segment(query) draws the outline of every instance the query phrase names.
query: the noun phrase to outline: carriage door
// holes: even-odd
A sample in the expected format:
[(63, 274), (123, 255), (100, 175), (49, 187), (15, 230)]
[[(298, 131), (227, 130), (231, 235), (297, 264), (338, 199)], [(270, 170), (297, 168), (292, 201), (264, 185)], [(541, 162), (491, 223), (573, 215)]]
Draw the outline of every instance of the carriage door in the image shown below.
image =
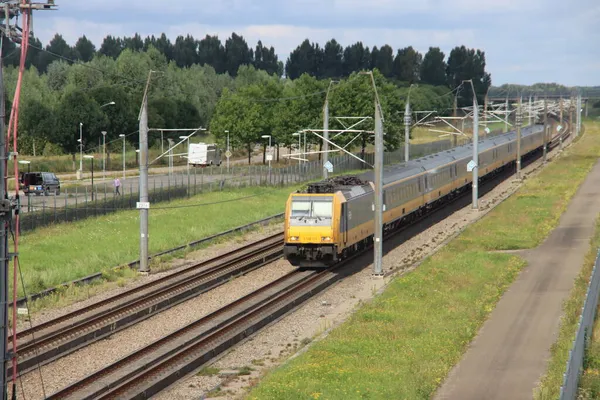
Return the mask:
[(348, 212), (347, 208), (348, 204), (349, 203), (346, 202), (342, 203), (341, 212), (340, 225), (340, 229), (342, 237), (342, 241), (345, 245), (347, 243), (348, 227)]

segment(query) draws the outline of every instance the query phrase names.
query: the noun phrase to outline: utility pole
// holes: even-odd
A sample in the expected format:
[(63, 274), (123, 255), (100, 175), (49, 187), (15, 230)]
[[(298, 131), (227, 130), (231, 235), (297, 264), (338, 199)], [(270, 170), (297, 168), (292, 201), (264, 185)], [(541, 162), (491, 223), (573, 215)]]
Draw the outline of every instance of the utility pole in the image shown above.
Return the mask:
[(546, 163), (547, 161), (547, 152), (548, 132), (548, 120), (547, 115), (548, 117), (547, 108), (547, 99), (545, 96), (544, 101), (544, 136), (543, 157), (543, 162)]
[(507, 93), (507, 95), (505, 104), (506, 112), (505, 128), (505, 132), (508, 132), (509, 130), (508, 124), (509, 114), (510, 116), (509, 109), (509, 98)]
[(576, 132), (575, 128), (576, 124), (574, 116), (574, 100), (573, 96), (570, 97), (569, 112), (569, 125), (571, 134), (575, 134)]
[(148, 256), (148, 238), (149, 240), (148, 223), (149, 204), (148, 199), (148, 106), (147, 102), (148, 98), (148, 90), (151, 78), (152, 71), (150, 70), (143, 99), (141, 112), (139, 120), (140, 166), (140, 180), (139, 184), (140, 194), (140, 199), (137, 207), (140, 211), (140, 264), (139, 271), (142, 273), (149, 273)]
[(172, 148), (174, 143), (173, 139), (169, 138), (168, 137), (169, 151), (169, 176), (172, 176), (173, 172), (173, 150)]
[(374, 276), (383, 276), (382, 265), (382, 258), (383, 252), (382, 248), (383, 236), (383, 153), (383, 134), (382, 117), (380, 111), (378, 99), (376, 97), (375, 102), (375, 144), (375, 191), (374, 195), (375, 199), (375, 207), (374, 255)]
[(529, 106), (528, 121), (528, 125), (531, 126), (532, 124), (532, 114), (533, 110), (532, 105), (532, 97), (530, 94), (529, 101)]
[[(411, 119), (410, 100), (408, 99), (406, 103), (405, 110), (404, 122), (405, 128), (405, 163), (408, 163), (409, 159), (410, 145), (410, 133)], [(455, 136), (457, 135), (453, 135), (451, 136)]]
[(519, 97), (516, 117), (517, 133), (517, 139), (516, 172), (516, 176), (517, 180), (521, 180), (521, 135), (522, 113), (522, 97)]
[(582, 99), (581, 94), (578, 94), (577, 103), (577, 111), (576, 109), (577, 115), (577, 136), (579, 136), (581, 132), (582, 116)]
[(323, 179), (326, 180), (328, 179), (328, 171), (325, 166), (328, 162), (328, 158), (329, 142), (328, 144), (329, 136), (329, 88), (331, 88), (331, 81), (327, 92), (325, 102), (323, 109), (323, 131), (324, 129), (323, 136), (324, 137), (323, 144), (323, 164), (322, 168), (323, 172)]
[[(7, 399), (7, 390), (6, 369), (9, 361), (7, 344), (9, 335), (8, 322), (8, 290), (9, 292), (8, 277), (9, 260), (8, 253), (8, 224), (12, 218), (11, 212), (3, 209), (1, 214), (2, 222), (0, 230), (0, 258), (1, 262), (0, 279), (0, 299), (1, 303), (0, 310), (0, 324), (2, 324), (0, 331), (0, 354), (2, 357), (2, 368), (0, 372), (0, 383), (2, 390), (2, 399)], [(7, 176), (7, 163), (5, 121), (5, 109), (2, 53), (0, 48), (0, 178), (0, 192), (3, 205), (8, 197), (8, 189), (5, 184), (6, 180), (2, 178)], [(15, 388), (13, 384), (13, 393)]]
[(473, 92), (473, 156), (472, 154), (474, 164), (472, 172), (472, 209), (477, 210), (478, 208), (478, 165), (479, 161), (478, 157), (479, 123), (478, 106), (476, 93), (474, 87), (472, 80), (470, 81)]
[[(456, 119), (457, 117), (457, 103), (458, 89), (456, 95), (455, 93), (453, 108), (454, 125), (458, 130), (458, 123)], [(452, 146), (455, 147), (457, 146), (457, 135), (452, 134)]]
[[(486, 129), (488, 125), (487, 120), (488, 99), (488, 92), (486, 92), (486, 95), (484, 99), (484, 111), (483, 115), (484, 121), (484, 126)], [(484, 130), (484, 138), (485, 138), (487, 131), (488, 130)], [(489, 92), (489, 89), (488, 90)]]
[(564, 124), (563, 123), (563, 100), (561, 96), (559, 100), (560, 106), (560, 125)]

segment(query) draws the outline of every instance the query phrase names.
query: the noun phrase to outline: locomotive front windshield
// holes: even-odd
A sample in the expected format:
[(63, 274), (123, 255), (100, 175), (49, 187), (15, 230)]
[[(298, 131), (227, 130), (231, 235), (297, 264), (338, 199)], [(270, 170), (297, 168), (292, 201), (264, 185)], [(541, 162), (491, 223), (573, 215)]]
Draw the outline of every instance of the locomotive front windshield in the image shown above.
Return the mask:
[(329, 225), (333, 216), (333, 198), (308, 198), (296, 198), (292, 201), (290, 218), (293, 225), (304, 225), (309, 222), (312, 223), (327, 222)]

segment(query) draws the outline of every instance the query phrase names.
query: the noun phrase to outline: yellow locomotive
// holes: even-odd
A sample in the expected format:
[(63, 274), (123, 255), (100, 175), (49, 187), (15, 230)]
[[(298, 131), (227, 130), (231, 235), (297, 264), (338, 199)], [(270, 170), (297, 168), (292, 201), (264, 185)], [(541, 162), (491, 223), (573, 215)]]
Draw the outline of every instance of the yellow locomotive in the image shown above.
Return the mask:
[[(286, 205), (285, 221), (284, 256), (296, 267), (326, 267), (369, 245), (373, 239), (374, 229), (374, 185), (367, 174), (363, 179), (352, 177), (334, 178), (330, 180), (309, 185), (305, 193), (291, 193)], [(419, 216), (438, 203), (443, 202), (471, 186), (473, 173), (467, 171), (467, 165), (472, 158), (472, 143), (388, 168), (384, 172), (383, 218), (385, 231), (393, 229)], [(516, 161), (516, 132), (508, 133), (480, 141), (478, 166), (480, 179), (496, 173)], [(521, 144), (521, 154), (525, 156), (543, 146), (543, 125), (535, 125), (522, 129)]]

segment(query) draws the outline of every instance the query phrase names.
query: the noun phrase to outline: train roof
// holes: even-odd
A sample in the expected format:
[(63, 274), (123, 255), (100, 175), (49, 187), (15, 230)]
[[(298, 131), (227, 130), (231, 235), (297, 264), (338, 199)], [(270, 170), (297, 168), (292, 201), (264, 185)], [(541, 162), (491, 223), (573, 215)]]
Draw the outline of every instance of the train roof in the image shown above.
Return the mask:
[[(384, 167), (383, 181), (385, 185), (437, 168), (457, 160), (472, 159), (473, 145), (470, 143), (430, 155), (411, 160), (407, 163), (402, 163)], [(342, 192), (347, 200), (373, 191), (369, 181), (374, 181), (374, 172), (370, 171), (357, 176), (344, 176), (332, 178), (325, 181), (310, 184), (304, 193), (329, 193)], [(516, 140), (516, 130), (507, 133), (492, 137), (478, 140), (479, 152)], [(534, 125), (522, 128), (521, 133), (522, 138), (543, 131), (543, 125)]]
[[(411, 160), (407, 163), (403, 163), (385, 167), (383, 180), (385, 185), (410, 177), (429, 170), (432, 170), (457, 160), (468, 159), (472, 158), (473, 147), (472, 143), (459, 146), (452, 149), (443, 151), (430, 155)], [(480, 152), (484, 151), (496, 146), (516, 140), (516, 131), (512, 131), (507, 133), (492, 137), (479, 140), (478, 144)], [(521, 134), (523, 138), (543, 130), (543, 125), (536, 125), (522, 128)], [(374, 181), (374, 176), (373, 170), (361, 175), (362, 180)]]

